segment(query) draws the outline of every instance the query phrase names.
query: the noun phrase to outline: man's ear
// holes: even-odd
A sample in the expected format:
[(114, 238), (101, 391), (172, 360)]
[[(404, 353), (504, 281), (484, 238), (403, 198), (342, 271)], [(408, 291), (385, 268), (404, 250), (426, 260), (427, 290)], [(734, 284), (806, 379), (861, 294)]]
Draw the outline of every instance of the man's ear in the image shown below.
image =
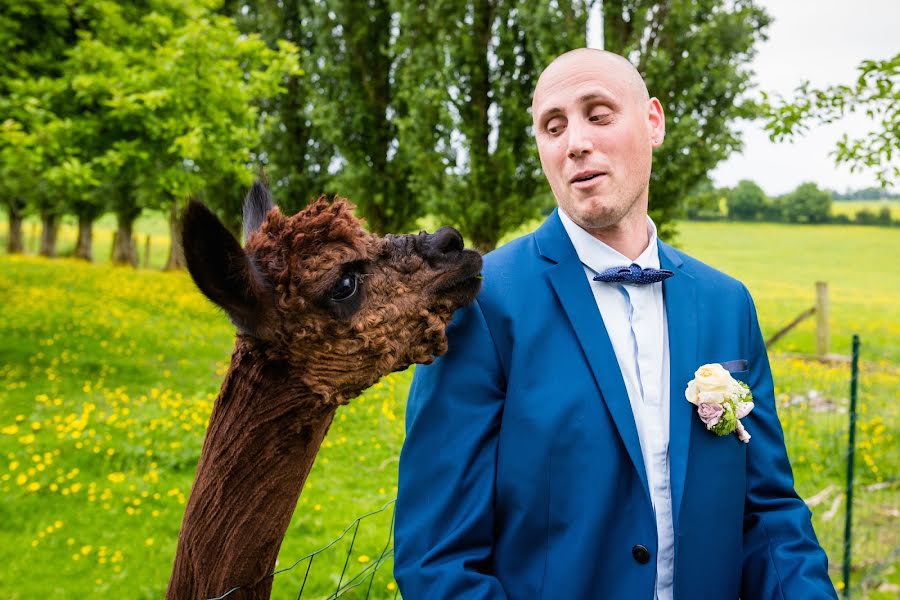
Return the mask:
[(266, 340), (272, 325), (274, 300), (270, 285), (238, 242), (213, 213), (202, 204), (191, 200), (184, 212), (182, 220), (182, 238), (187, 266), (194, 281), (203, 294), (227, 312), (237, 327), (244, 333)]
[(652, 147), (657, 148), (662, 144), (665, 136), (665, 116), (661, 104), (657, 98), (653, 97), (648, 102), (648, 128)]

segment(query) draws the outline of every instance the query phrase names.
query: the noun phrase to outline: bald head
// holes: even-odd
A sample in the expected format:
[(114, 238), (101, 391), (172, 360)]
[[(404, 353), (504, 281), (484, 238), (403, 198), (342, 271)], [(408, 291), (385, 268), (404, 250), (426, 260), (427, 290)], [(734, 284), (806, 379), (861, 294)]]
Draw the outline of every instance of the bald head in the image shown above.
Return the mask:
[(547, 85), (570, 72), (576, 72), (588, 69), (596, 69), (602, 71), (610, 81), (617, 82), (620, 86), (629, 90), (633, 95), (633, 101), (646, 101), (650, 98), (646, 85), (637, 69), (624, 57), (604, 50), (585, 48), (578, 48), (560, 55), (549, 64), (540, 75), (533, 95), (532, 110), (534, 115), (535, 109), (540, 103), (544, 90)]
[(532, 103), (534, 132), (543, 171), (560, 207), (574, 222), (600, 239), (624, 241), (619, 251), (632, 259), (641, 253), (647, 242), (646, 217), (653, 149), (661, 145), (665, 131), (664, 115), (659, 100), (650, 97), (639, 73), (626, 59), (613, 53), (590, 49), (578, 49), (561, 55), (543, 71), (536, 86)]

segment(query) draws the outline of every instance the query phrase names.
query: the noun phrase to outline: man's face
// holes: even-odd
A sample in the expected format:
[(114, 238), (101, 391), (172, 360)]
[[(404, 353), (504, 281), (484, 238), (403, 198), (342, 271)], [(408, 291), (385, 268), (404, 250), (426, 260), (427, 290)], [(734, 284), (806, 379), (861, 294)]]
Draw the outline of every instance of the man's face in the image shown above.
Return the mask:
[(532, 105), (536, 140), (543, 169), (558, 204), (575, 222), (587, 229), (601, 229), (616, 226), (629, 216), (642, 218), (647, 209), (647, 198), (653, 148), (661, 143), (664, 127), (662, 110), (657, 99), (646, 99), (637, 75), (627, 65), (607, 56), (589, 50), (566, 56), (550, 66), (541, 76)]

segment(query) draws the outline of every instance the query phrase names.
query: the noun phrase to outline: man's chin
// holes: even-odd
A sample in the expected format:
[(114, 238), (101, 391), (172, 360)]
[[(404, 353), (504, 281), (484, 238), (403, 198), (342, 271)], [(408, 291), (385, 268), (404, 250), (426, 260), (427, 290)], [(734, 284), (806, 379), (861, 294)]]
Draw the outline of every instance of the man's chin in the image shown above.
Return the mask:
[(584, 229), (588, 230), (605, 229), (614, 226), (621, 221), (624, 216), (620, 211), (612, 210), (608, 203), (599, 199), (595, 202), (587, 203), (580, 203), (572, 213), (566, 211), (570, 218), (577, 224)]

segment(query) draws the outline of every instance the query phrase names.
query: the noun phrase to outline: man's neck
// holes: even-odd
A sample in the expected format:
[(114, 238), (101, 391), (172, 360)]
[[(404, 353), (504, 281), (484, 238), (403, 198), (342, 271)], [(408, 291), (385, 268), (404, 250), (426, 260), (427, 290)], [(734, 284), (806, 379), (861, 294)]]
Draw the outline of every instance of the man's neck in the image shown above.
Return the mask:
[(644, 252), (650, 242), (646, 215), (629, 215), (629, 216), (612, 226), (598, 229), (586, 229), (591, 235), (605, 244), (633, 261)]

